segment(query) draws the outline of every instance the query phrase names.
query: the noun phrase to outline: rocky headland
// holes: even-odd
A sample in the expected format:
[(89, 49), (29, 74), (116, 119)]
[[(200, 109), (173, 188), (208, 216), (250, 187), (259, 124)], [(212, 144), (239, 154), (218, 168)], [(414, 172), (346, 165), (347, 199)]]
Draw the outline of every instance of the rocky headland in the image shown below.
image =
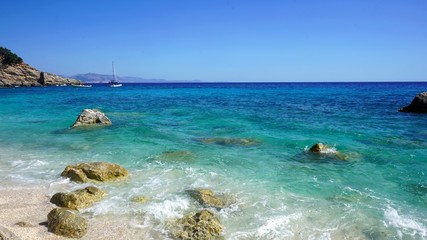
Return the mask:
[(425, 92), (417, 94), (409, 105), (404, 107), (399, 110), (401, 112), (420, 113), (427, 113), (427, 92)]
[(20, 58), (9, 50), (1, 47), (0, 50), (0, 87), (19, 87), (42, 86), (71, 85), (72, 84), (82, 84), (79, 80), (68, 78), (61, 77), (54, 74), (41, 71), (23, 62), (21, 58)]

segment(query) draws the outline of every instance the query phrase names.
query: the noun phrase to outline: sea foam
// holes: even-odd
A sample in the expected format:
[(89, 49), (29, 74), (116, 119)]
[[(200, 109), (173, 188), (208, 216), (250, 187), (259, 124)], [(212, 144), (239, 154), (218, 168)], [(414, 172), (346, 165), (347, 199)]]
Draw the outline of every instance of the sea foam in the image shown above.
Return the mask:
[(422, 223), (416, 220), (413, 216), (400, 214), (396, 209), (388, 205), (384, 212), (384, 226), (396, 228), (396, 230), (399, 236), (402, 237), (403, 233), (408, 234), (414, 237), (422, 237), (423, 239), (427, 238), (427, 229), (426, 222)]

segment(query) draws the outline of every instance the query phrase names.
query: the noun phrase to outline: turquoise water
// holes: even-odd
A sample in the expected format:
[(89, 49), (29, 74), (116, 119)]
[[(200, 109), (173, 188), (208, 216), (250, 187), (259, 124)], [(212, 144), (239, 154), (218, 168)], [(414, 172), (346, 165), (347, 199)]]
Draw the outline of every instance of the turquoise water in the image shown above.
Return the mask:
[[(125, 183), (103, 184), (96, 185), (110, 193), (107, 199), (84, 211), (89, 216), (123, 216), (129, 223), (129, 227), (146, 230), (144, 239), (168, 238), (168, 224), (174, 219), (203, 208), (186, 194), (186, 190), (203, 187), (234, 196), (238, 202), (222, 210), (212, 209), (219, 217), (224, 227), (223, 235), (228, 239), (427, 239), (427, 115), (399, 113), (398, 109), (408, 104), (417, 93), (426, 91), (427, 83), (268, 83), (262, 84), (144, 84), (126, 85), (118, 89), (101, 86), (85, 89), (65, 87), (0, 89), (0, 181), (11, 186), (48, 186), (50, 196), (57, 191), (66, 191), (82, 187), (58, 177), (65, 166), (73, 163), (91, 161), (107, 161), (117, 163), (129, 169), (131, 176)], [(69, 128), (83, 108), (99, 108), (114, 122), (111, 127), (78, 130)], [(326, 143), (347, 157), (346, 162), (332, 157), (319, 157), (307, 153), (306, 149), (317, 142)], [(211, 138), (246, 138), (256, 140), (259, 144), (248, 146), (205, 143), (200, 139)], [(145, 204), (132, 203), (128, 199), (138, 195), (148, 196), (151, 200)], [(187, 151), (184, 157), (169, 155), (164, 152)]]

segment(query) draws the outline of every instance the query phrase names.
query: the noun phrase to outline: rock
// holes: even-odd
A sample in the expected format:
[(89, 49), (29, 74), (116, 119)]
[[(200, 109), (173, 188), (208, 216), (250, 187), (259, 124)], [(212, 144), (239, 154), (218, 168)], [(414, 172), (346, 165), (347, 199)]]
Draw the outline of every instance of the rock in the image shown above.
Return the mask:
[(51, 73), (45, 72), (41, 72), (40, 74), (39, 83), (40, 83), (45, 86), (50, 86), (77, 85), (82, 84), (82, 82), (78, 80), (70, 78), (65, 78)]
[(189, 195), (196, 200), (201, 204), (207, 207), (213, 207), (219, 209), (225, 208), (229, 206), (234, 203), (235, 203), (235, 199), (228, 195), (223, 194), (219, 195), (214, 194), (212, 190), (208, 189), (196, 189), (194, 190), (188, 190)]
[(196, 239), (201, 240), (205, 240), (224, 239), (221, 235), (223, 228), (217, 217), (211, 212), (207, 210), (202, 210), (193, 215), (187, 215), (182, 218), (177, 220), (176, 224), (171, 232), (172, 236), (175, 238), (186, 240), (191, 240)]
[(87, 126), (96, 125), (105, 126), (112, 125), (112, 123), (104, 113), (97, 109), (84, 109), (77, 118), (72, 127), (83, 126)]
[(29, 222), (24, 221), (20, 221), (22, 222), (18, 222), (14, 224), (20, 227), (35, 227), (35, 225)]
[(60, 207), (63, 207), (75, 210), (83, 209), (89, 207), (94, 203), (100, 200), (106, 196), (105, 192), (93, 186), (90, 186), (83, 189), (76, 190), (72, 192), (68, 193), (63, 193), (61, 192), (54, 194), (50, 200), (50, 202)]
[(1, 226), (0, 227), (0, 240), (19, 240), (21, 239), (12, 232), (6, 228)]
[(87, 232), (88, 223), (87, 220), (80, 216), (75, 212), (71, 210), (63, 208), (56, 208), (49, 212), (48, 217), (48, 231), (54, 233), (54, 234), (72, 238), (80, 238), (84, 236)]
[(427, 113), (427, 92), (422, 92), (424, 93), (417, 94), (410, 104), (407, 106), (399, 110), (401, 112), (421, 113)]
[(149, 198), (145, 196), (136, 196), (130, 199), (132, 200), (130, 201), (140, 203), (145, 203), (149, 201)]
[(200, 139), (201, 142), (210, 144), (227, 145), (234, 145), (247, 146), (258, 145), (261, 143), (258, 141), (253, 139), (243, 138), (204, 138)]
[(336, 149), (329, 147), (329, 146), (322, 143), (317, 143), (313, 145), (308, 151), (312, 153), (326, 156), (330, 156), (338, 160), (348, 160), (349, 157), (346, 155), (340, 152), (336, 151)]
[(70, 178), (71, 181), (80, 182), (87, 182), (91, 180), (96, 181), (104, 182), (105, 181), (111, 181), (120, 180), (124, 179), (128, 177), (128, 171), (124, 168), (116, 164), (105, 162), (91, 162), (87, 163), (82, 163), (80, 164), (67, 166), (61, 174), (63, 176)]
[(20, 64), (14, 64), (12, 65), (0, 64), (0, 87), (12, 87), (19, 86), (23, 87), (36, 86), (66, 85), (76, 84), (80, 84), (80, 81), (74, 79), (66, 78), (61, 77), (50, 73), (44, 73), (24, 63)]
[(313, 145), (309, 150), (310, 152), (315, 153), (319, 153), (326, 152), (328, 148), (327, 146), (322, 143), (317, 143)]

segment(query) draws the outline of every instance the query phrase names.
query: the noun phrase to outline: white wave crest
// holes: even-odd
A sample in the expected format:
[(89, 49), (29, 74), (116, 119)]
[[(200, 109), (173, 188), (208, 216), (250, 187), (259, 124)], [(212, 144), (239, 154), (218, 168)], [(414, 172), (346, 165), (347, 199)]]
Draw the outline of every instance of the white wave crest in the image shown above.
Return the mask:
[(255, 235), (257, 239), (271, 239), (278, 238), (291, 237), (295, 234), (290, 230), (292, 229), (287, 229), (289, 224), (291, 220), (300, 218), (300, 214), (290, 214), (292, 215), (282, 216), (278, 216), (268, 219), (262, 226), (258, 228)]
[(174, 198), (176, 199), (161, 201), (163, 202), (157, 202), (148, 204), (144, 210), (155, 218), (157, 219), (164, 220), (170, 218), (175, 218), (182, 217), (185, 210), (189, 208), (190, 203), (188, 199), (187, 198), (179, 197)]
[[(337, 150), (334, 145), (333, 147), (328, 146), (326, 148), (320, 151), (320, 153), (325, 154), (335, 154), (339, 152)], [(312, 147), (308, 146), (305, 146), (304, 148), (304, 152), (309, 152), (309, 149)]]
[(390, 226), (398, 229), (398, 234), (402, 236), (404, 234), (408, 234), (412, 236), (421, 236), (422, 238), (426, 238), (427, 236), (427, 227), (413, 219), (413, 217), (400, 214), (399, 214), (397, 210), (390, 206), (388, 206), (384, 213), (385, 222), (384, 223), (386, 227)]

